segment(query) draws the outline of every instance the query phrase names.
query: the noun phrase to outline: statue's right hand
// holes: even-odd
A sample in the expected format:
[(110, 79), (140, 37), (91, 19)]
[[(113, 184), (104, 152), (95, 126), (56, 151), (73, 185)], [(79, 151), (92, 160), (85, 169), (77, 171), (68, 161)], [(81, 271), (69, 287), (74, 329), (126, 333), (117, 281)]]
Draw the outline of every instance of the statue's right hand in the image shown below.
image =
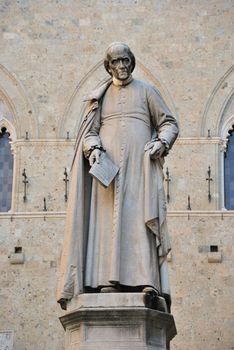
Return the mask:
[(98, 165), (100, 161), (101, 152), (103, 152), (99, 149), (94, 149), (91, 153), (89, 159), (89, 163), (91, 167), (94, 163), (95, 162), (97, 162)]

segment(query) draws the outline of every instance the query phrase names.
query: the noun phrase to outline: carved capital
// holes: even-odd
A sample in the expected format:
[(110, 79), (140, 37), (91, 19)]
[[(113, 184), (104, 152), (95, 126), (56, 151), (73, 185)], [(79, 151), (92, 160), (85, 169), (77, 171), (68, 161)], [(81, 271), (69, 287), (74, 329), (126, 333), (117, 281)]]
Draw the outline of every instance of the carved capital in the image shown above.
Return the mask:
[(227, 149), (228, 139), (227, 138), (225, 139), (221, 139), (219, 143), (220, 147), (220, 152), (226, 153)]

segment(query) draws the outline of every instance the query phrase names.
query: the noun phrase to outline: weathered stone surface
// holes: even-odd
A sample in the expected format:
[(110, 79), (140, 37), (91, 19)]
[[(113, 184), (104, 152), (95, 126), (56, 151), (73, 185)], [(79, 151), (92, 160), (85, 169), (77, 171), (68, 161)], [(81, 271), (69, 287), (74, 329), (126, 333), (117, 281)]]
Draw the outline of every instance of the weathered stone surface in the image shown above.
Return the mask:
[(103, 293), (93, 294), (81, 294), (77, 297), (72, 299), (68, 304), (68, 311), (71, 312), (78, 309), (83, 308), (88, 308), (92, 306), (98, 308), (111, 308), (113, 309), (119, 307), (145, 307), (144, 299), (145, 295), (144, 293), (108, 293), (108, 295)]
[(77, 307), (75, 310), (68, 312), (60, 318), (66, 333), (65, 346), (66, 350), (78, 350), (110, 349), (115, 350), (119, 349), (156, 350), (169, 350), (168, 345), (171, 339), (175, 336), (176, 332), (173, 316), (169, 314), (155, 310), (146, 308), (143, 299), (144, 293), (128, 293), (129, 295), (121, 293), (114, 294), (96, 295), (85, 294), (87, 295), (80, 295), (77, 299)]
[[(19, 217), (3, 216), (0, 217), (0, 233), (5, 232), (4, 243), (1, 237), (0, 262), (1, 269), (0, 280), (0, 330), (10, 329), (14, 331), (14, 343), (17, 350), (46, 349), (50, 343), (51, 349), (58, 350), (63, 349), (64, 345), (63, 333), (58, 318), (61, 314), (56, 302), (56, 291), (57, 269), (51, 262), (55, 262), (59, 265), (59, 248), (62, 242), (63, 218), (62, 216), (56, 218), (46, 213), (36, 217), (30, 214)], [(15, 246), (21, 246), (24, 253), (24, 264), (11, 264), (8, 257), (13, 250)]]
[[(194, 348), (194, 342), (196, 345), (196, 349), (202, 350), (207, 346), (211, 349), (228, 348), (232, 348), (233, 340), (233, 336), (230, 328), (233, 320), (233, 265), (233, 247), (231, 230), (230, 226), (234, 223), (233, 216), (224, 216), (223, 220), (220, 212), (191, 212), (190, 217), (184, 212), (182, 217), (178, 217), (179, 213), (169, 213), (169, 227), (171, 234), (173, 246), (173, 260), (169, 263), (170, 269), (170, 279), (173, 298), (172, 309), (172, 313), (175, 317), (176, 325), (178, 334), (173, 341), (172, 349), (180, 350), (185, 348), (182, 338), (187, 338), (186, 343), (188, 348)], [(208, 263), (206, 251), (199, 252), (198, 246), (217, 245), (222, 256), (222, 263)], [(214, 317), (214, 315), (224, 315), (221, 317)]]

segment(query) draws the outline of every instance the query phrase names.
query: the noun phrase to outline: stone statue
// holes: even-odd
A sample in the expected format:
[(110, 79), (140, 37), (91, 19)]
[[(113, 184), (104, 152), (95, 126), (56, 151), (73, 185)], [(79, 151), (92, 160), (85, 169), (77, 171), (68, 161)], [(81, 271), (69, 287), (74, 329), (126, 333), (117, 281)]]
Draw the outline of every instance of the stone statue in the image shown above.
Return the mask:
[[(135, 58), (129, 47), (123, 43), (111, 43), (106, 52), (104, 65), (111, 78), (87, 97), (87, 108), (78, 134), (72, 168), (64, 247), (63, 251), (59, 301), (62, 308), (66, 309), (66, 303), (76, 295), (88, 292), (139, 292), (154, 293), (164, 296), (168, 302), (170, 294), (167, 273), (166, 257), (170, 247), (166, 223), (166, 209), (163, 182), (163, 160), (172, 146), (178, 134), (177, 123), (157, 90), (147, 83), (135, 79), (131, 76), (135, 66)], [(112, 183), (106, 188), (97, 180), (88, 174), (90, 168), (95, 162), (101, 164), (101, 158), (104, 153), (120, 168)]]

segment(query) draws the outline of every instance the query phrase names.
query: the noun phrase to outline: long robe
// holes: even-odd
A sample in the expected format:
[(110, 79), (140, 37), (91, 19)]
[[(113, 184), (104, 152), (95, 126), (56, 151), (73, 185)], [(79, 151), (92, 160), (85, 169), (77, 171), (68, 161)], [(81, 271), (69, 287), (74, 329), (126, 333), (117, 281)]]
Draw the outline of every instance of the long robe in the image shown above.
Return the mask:
[[(144, 150), (146, 144), (157, 136), (170, 148), (176, 139), (178, 131), (176, 122), (157, 91), (149, 85), (137, 80), (130, 80), (128, 84), (119, 86), (109, 82), (97, 92), (90, 97), (89, 111), (79, 132), (73, 165), (69, 203), (62, 265), (64, 269), (60, 297), (70, 299), (75, 295), (83, 292), (85, 287), (97, 288), (117, 283), (121, 285), (133, 287), (142, 286), (152, 286), (162, 293), (169, 293), (168, 287), (165, 257), (170, 249), (170, 244), (167, 232), (165, 199), (163, 185), (162, 159), (150, 160), (149, 151)], [(105, 189), (96, 179), (91, 179), (87, 173), (88, 169), (88, 164), (83, 155), (88, 158), (89, 150), (94, 146), (101, 146), (106, 149), (107, 154), (120, 169), (116, 177), (109, 187)]]

